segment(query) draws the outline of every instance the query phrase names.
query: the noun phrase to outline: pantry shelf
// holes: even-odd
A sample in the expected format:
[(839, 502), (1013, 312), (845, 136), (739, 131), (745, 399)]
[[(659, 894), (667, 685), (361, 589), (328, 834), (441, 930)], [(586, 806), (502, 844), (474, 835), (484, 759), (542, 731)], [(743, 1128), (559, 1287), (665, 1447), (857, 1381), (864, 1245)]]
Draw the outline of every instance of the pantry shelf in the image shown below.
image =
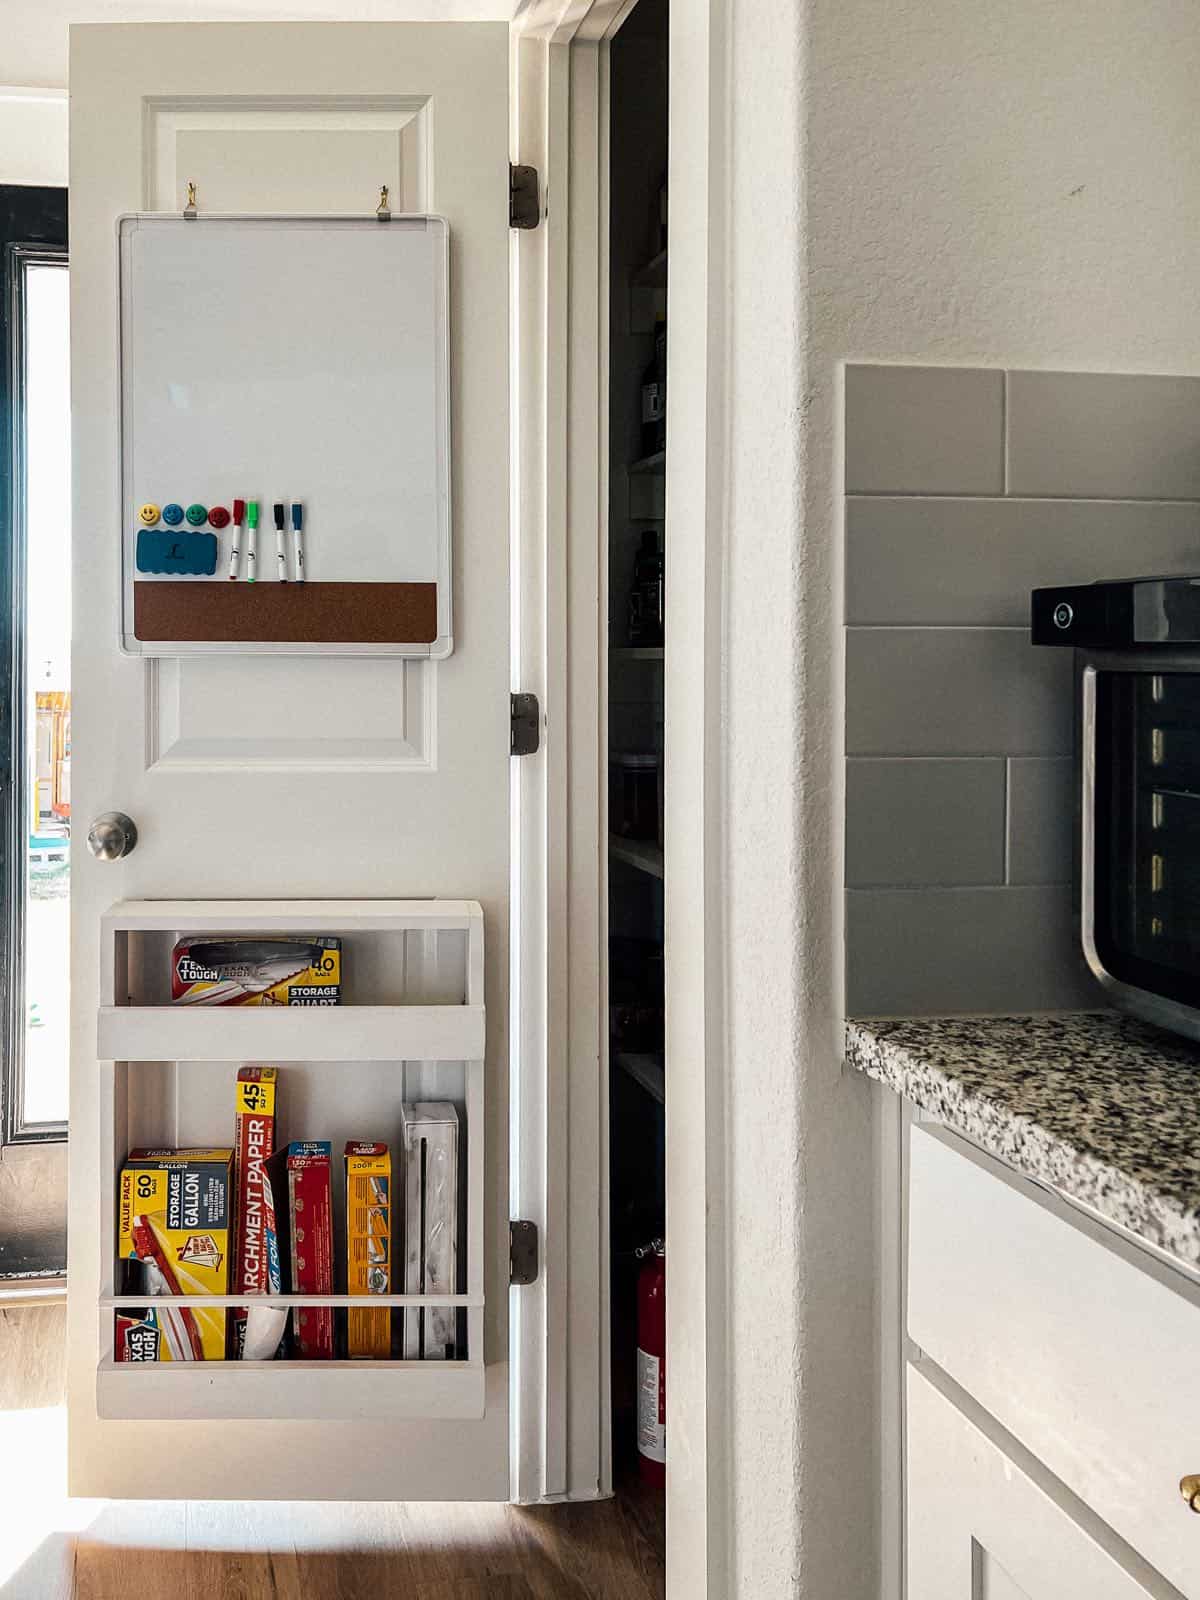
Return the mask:
[(157, 1061), (473, 1061), (484, 1057), (485, 1011), (481, 1005), (211, 1007), (175, 1006), (102, 1006), (98, 1012), (97, 1049), (99, 1059), (130, 1062)]
[(613, 646), (609, 654), (628, 660), (655, 661), (663, 661), (665, 657), (664, 646)]
[(660, 879), (664, 878), (664, 859), (662, 849), (651, 841), (626, 838), (619, 835), (609, 834), (609, 849), (611, 857)]
[(631, 281), (632, 287), (664, 287), (667, 281), (667, 251), (665, 247), (632, 274)]
[(630, 476), (656, 474), (663, 474), (665, 470), (665, 451), (659, 451), (629, 463), (627, 470)]
[(617, 1052), (614, 1056), (614, 1063), (661, 1105), (665, 1104), (665, 1080), (664, 1061), (662, 1055), (634, 1052)]

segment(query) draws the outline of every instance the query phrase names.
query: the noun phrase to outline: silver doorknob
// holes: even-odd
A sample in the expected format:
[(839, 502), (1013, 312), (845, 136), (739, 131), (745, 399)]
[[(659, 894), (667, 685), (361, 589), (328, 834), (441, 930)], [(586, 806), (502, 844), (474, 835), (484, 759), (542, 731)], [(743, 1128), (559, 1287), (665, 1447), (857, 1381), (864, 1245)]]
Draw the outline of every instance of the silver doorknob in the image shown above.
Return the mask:
[(122, 812), (113, 811), (104, 813), (94, 820), (87, 835), (87, 843), (90, 853), (99, 860), (114, 861), (130, 854), (136, 846), (138, 838), (137, 828), (132, 819)]

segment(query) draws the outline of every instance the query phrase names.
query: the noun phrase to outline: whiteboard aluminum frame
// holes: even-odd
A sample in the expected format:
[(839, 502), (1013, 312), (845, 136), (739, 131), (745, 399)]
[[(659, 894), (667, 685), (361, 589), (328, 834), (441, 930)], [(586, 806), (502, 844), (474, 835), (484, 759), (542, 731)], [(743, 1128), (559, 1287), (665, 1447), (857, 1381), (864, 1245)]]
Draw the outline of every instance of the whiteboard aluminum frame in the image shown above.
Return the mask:
[[(386, 222), (374, 213), (201, 213), (186, 218), (179, 211), (123, 212), (116, 219), (118, 287), (119, 460), (118, 508), (121, 560), (121, 597), (118, 644), (121, 654), (136, 658), (171, 658), (189, 656), (305, 655), (446, 659), (454, 650), (452, 596), (453, 559), (452, 458), (449, 328), (450, 286), (450, 227), (447, 218), (435, 213), (393, 213)], [(441, 261), (435, 284), (437, 323), (435, 338), (436, 423), (441, 443), (441, 480), (438, 490), (437, 571), (437, 636), (432, 643), (353, 643), (242, 641), (140, 641), (133, 633), (136, 532), (136, 510), (132, 501), (132, 453), (131, 384), (127, 381), (128, 333), (134, 313), (127, 245), (138, 225), (175, 223), (188, 229), (210, 222), (280, 225), (317, 224), (354, 228), (395, 228), (414, 223), (434, 225)]]

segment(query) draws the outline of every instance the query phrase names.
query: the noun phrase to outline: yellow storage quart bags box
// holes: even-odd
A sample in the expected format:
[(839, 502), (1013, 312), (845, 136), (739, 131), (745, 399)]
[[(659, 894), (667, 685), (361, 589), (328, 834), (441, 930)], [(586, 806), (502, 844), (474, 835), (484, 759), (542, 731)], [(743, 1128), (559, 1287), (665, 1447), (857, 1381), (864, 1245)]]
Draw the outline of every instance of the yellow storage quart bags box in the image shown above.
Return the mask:
[[(391, 1157), (386, 1143), (350, 1142), (345, 1145), (347, 1256), (347, 1294), (368, 1296), (389, 1294), (391, 1285)], [(347, 1354), (350, 1358), (388, 1360), (391, 1354), (391, 1308), (382, 1307), (373, 1309), (350, 1309), (347, 1314)]]
[(341, 1004), (342, 951), (340, 938), (329, 936), (278, 936), (184, 937), (174, 947), (172, 965), (172, 1002), (181, 1004), (232, 1006), (324, 1006)]
[(118, 1252), (124, 1277), (122, 1292), (146, 1295), (143, 1311), (118, 1311), (115, 1354), (118, 1361), (180, 1361), (221, 1360), (225, 1357), (227, 1312), (222, 1308), (207, 1310), (171, 1306), (169, 1295), (229, 1294), (233, 1150), (229, 1148), (192, 1148), (184, 1149), (137, 1149), (129, 1153), (120, 1173), (118, 1200)]

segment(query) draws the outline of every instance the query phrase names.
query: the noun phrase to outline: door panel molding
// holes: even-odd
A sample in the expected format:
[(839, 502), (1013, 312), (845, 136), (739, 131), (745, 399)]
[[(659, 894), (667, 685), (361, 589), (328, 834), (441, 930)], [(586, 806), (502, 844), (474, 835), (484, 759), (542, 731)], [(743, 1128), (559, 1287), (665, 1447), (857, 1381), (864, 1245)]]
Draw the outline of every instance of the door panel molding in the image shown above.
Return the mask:
[[(250, 662), (229, 656), (212, 660), (156, 658), (145, 660), (146, 771), (166, 772), (243, 771), (346, 772), (396, 771), (427, 772), (437, 770), (437, 662), (418, 659), (338, 659), (335, 663), (318, 657), (266, 657)], [(287, 705), (303, 709), (303, 717), (290, 720), (280, 713)], [(286, 678), (294, 685), (287, 698), (272, 689)]]

